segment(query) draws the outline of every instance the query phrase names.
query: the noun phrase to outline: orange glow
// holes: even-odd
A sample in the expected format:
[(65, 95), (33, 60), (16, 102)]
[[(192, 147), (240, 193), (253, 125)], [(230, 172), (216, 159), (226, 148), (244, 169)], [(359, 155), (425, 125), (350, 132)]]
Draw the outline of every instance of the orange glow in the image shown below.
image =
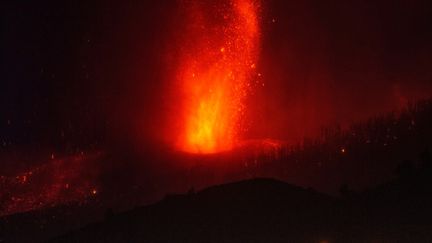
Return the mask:
[(230, 0), (226, 1), (210, 1), (206, 3), (199, 1), (187, 2), (186, 10), (188, 18), (184, 35), (187, 39), (181, 49), (181, 59), (177, 77), (182, 89), (182, 112), (181, 129), (177, 147), (181, 150), (193, 153), (213, 153), (230, 150), (238, 140), (239, 133), (242, 129), (241, 121), (244, 111), (244, 101), (249, 91), (250, 82), (253, 77), (256, 63), (259, 44), (259, 29), (257, 13), (259, 8), (257, 1), (251, 0)]

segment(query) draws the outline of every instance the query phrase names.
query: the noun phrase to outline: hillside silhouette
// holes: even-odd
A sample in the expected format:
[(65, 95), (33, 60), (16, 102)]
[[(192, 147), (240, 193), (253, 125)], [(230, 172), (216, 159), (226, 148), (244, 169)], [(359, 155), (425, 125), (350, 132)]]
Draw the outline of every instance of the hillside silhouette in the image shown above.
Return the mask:
[(432, 191), (430, 187), (430, 175), (417, 170), (412, 178), (401, 178), (361, 194), (353, 195), (348, 198), (335, 198), (307, 189), (300, 188), (277, 180), (260, 178), (211, 187), (196, 193), (192, 191), (186, 194), (168, 196), (163, 200), (153, 205), (137, 208), (118, 215), (110, 214), (104, 221), (90, 225), (55, 239), (49, 242), (430, 242), (432, 235), (430, 220), (432, 213), (430, 206), (432, 202)]
[[(432, 198), (431, 148), (432, 129), (432, 100), (423, 100), (408, 106), (402, 111), (375, 117), (347, 128), (333, 127), (324, 129), (321, 137), (305, 141), (299, 145), (283, 146), (272, 140), (257, 141), (266, 145), (262, 153), (229, 154), (198, 158), (160, 152), (147, 155), (153, 166), (141, 167), (139, 158), (125, 152), (109, 160), (128, 163), (106, 163), (107, 159), (83, 164), (81, 171), (96, 171), (104, 165), (109, 169), (101, 170), (98, 180), (101, 185), (100, 192), (82, 201), (73, 201), (56, 205), (48, 205), (28, 211), (0, 217), (0, 242), (31, 242), (52, 239), (56, 241), (115, 241), (186, 242), (251, 242), (284, 242), (289, 239), (295, 242), (367, 242), (375, 240), (389, 242), (430, 242), (432, 229), (430, 225)], [(19, 181), (20, 177), (1, 177), (1, 190), (8, 193), (0, 195), (0, 208), (6, 206), (9, 201), (21, 199), (15, 187), (34, 192), (34, 178), (39, 173), (33, 173), (24, 184)], [(159, 200), (168, 192), (186, 192), (190, 188), (187, 194), (170, 194), (157, 203), (142, 207)], [(80, 182), (83, 178), (79, 172), (71, 176)], [(52, 167), (46, 166), (41, 174), (48, 173)], [(240, 181), (235, 183), (223, 184), (231, 181)], [(37, 199), (30, 202), (38, 205)], [(258, 179), (254, 178), (275, 178), (279, 179)], [(199, 188), (197, 193), (192, 187)], [(252, 146), (252, 152), (258, 149)]]
[(311, 190), (304, 189), (279, 181), (271, 179), (252, 179), (254, 180), (243, 181), (211, 187), (197, 193), (191, 192), (181, 195), (170, 195), (158, 203), (150, 206), (137, 208), (125, 213), (109, 217), (103, 222), (91, 225), (54, 240), (53, 242), (68, 242), (85, 241), (108, 242), (136, 242), (140, 241), (151, 242), (261, 242), (267, 239), (282, 241), (288, 237), (293, 237), (300, 240), (314, 232), (319, 235), (326, 235), (331, 229), (331, 219), (334, 214), (332, 207), (335, 199)]
[(334, 126), (323, 128), (320, 137), (306, 139), (301, 143), (290, 146), (284, 146), (279, 148), (270, 155), (266, 154), (258, 156), (256, 165), (250, 167), (250, 172), (259, 177), (274, 177), (307, 187), (312, 187), (318, 190), (334, 194), (341, 185), (345, 183), (355, 190), (363, 190), (386, 182), (395, 178), (395, 170), (402, 161), (409, 160), (415, 165), (421, 163), (421, 154), (432, 149), (432, 100), (428, 99), (410, 103), (402, 110), (379, 115), (362, 122), (355, 123), (348, 127)]

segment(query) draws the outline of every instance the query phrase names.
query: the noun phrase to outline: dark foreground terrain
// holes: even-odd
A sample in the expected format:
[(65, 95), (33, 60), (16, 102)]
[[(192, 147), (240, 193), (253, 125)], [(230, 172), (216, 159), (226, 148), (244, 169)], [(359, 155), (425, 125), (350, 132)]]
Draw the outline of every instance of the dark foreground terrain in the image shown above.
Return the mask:
[[(374, 118), (365, 123), (355, 124), (347, 131), (338, 127), (325, 129), (322, 137), (293, 146), (284, 145), (278, 141), (268, 140), (249, 141), (248, 145), (230, 153), (207, 156), (201, 156), (168, 152), (164, 149), (150, 147), (139, 153), (124, 148), (76, 155), (52, 156), (49, 162), (38, 164), (21, 173), (6, 173), (15, 163), (0, 168), (6, 176), (0, 176), (0, 242), (64, 242), (113, 241), (126, 242), (287, 242), (432, 242), (432, 157), (430, 152), (432, 148), (432, 99), (413, 104), (397, 115), (393, 113)], [(199, 188), (198, 192), (170, 195), (159, 201), (168, 192), (185, 192), (192, 187)], [(244, 180), (252, 178), (276, 178), (280, 180), (262, 179)], [(202, 190), (209, 185), (226, 184)], [(1, 156), (0, 161), (9, 161)], [(316, 191), (325, 192), (331, 197)]]
[(192, 188), (187, 194), (173, 194), (154, 204), (135, 208), (121, 213), (101, 207), (97, 201), (89, 202), (84, 205), (73, 204), (18, 214), (0, 218), (0, 242), (38, 242), (42, 241), (57, 242), (432, 242), (432, 176), (430, 163), (426, 163), (416, 167), (406, 161), (399, 166), (399, 178), (363, 192), (354, 192), (347, 186), (341, 186), (341, 197), (333, 197), (308, 189), (301, 188), (278, 180), (259, 178), (215, 186), (196, 192)]
[(51, 240), (50, 242), (432, 242), (432, 195), (430, 171), (416, 170), (409, 173), (405, 173), (397, 180), (361, 194), (351, 193), (347, 187), (342, 189), (343, 198), (337, 199), (321, 194), (310, 189), (305, 189), (272, 179), (256, 179), (215, 186), (196, 193), (192, 191), (184, 195), (172, 195), (153, 205), (137, 208), (121, 214), (108, 213), (103, 221), (82, 228)]

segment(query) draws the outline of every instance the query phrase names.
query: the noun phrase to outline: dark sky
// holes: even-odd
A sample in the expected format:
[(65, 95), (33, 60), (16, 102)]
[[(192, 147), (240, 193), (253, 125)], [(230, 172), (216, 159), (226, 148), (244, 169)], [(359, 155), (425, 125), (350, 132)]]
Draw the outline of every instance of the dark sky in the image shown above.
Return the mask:
[(304, 135), (313, 135), (324, 124), (340, 123), (344, 125), (387, 111), (400, 108), (408, 100), (427, 97), (431, 94), (432, 76), (432, 34), (431, 30), (432, 6), (430, 1), (275, 1), (266, 5), (263, 29), (263, 46), (261, 59), (264, 81), (268, 84), (259, 93), (255, 106), (260, 108), (258, 114), (254, 113), (251, 117), (261, 117), (260, 124), (255, 128), (265, 136), (295, 139)]
[[(175, 33), (182, 20), (176, 1), (67, 1), (7, 1), (1, 3), (1, 25), (0, 141), (3, 148), (26, 146), (52, 146), (62, 149), (88, 148), (111, 142), (159, 139), (164, 129), (161, 124), (167, 114), (167, 106), (173, 103), (166, 94), (170, 86), (173, 68), (170, 64), (171, 51), (175, 48)], [(267, 137), (295, 140), (305, 135), (314, 135), (320, 126), (337, 122), (344, 124), (401, 107), (406, 100), (426, 97), (431, 94), (432, 78), (432, 3), (428, 1), (329, 1), (307, 0), (303, 1), (263, 1), (262, 16), (262, 49), (259, 68), (265, 86), (256, 89), (248, 102), (249, 132), (247, 137)]]

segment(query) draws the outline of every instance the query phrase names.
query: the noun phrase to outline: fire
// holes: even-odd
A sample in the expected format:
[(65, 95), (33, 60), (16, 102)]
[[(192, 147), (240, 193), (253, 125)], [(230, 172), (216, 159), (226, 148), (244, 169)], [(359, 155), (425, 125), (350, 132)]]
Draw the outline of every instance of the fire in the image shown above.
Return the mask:
[(177, 145), (180, 150), (193, 153), (214, 153), (231, 149), (237, 141), (242, 127), (241, 122), (244, 111), (244, 101), (250, 89), (250, 84), (256, 68), (260, 32), (257, 13), (259, 8), (259, 2), (252, 0), (229, 0), (227, 1), (195, 1), (187, 2), (186, 11), (188, 17), (185, 30), (183, 34), (186, 38), (185, 42), (181, 49), (181, 60), (177, 77), (182, 89), (182, 125), (179, 140)]

